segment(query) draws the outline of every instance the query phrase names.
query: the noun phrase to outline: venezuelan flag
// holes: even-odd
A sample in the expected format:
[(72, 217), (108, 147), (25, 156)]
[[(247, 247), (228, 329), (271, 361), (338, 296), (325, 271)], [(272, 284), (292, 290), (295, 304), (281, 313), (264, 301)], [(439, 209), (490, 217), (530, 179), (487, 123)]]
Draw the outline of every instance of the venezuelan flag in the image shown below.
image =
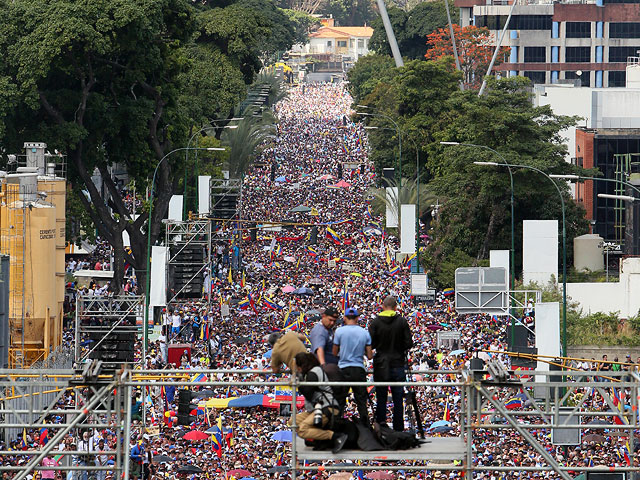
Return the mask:
[(400, 270), (401, 269), (400, 266), (395, 266), (388, 271), (388, 275), (391, 276), (392, 276), (398, 273)]
[(341, 244), (341, 239), (339, 235), (333, 230), (329, 227), (327, 227), (326, 237), (330, 239), (336, 244)]
[(279, 305), (272, 300), (265, 297), (264, 302), (268, 309), (269, 308), (273, 310), (281, 310), (284, 308), (283, 307)]
[(244, 299), (238, 303), (238, 307), (242, 310), (248, 309), (250, 306), (250, 300), (247, 298)]
[(455, 292), (456, 291), (452, 288), (448, 288), (442, 291), (445, 296), (449, 296), (454, 294)]
[(318, 254), (317, 250), (314, 248), (310, 246), (307, 246), (306, 249), (308, 254), (312, 256), (317, 256)]

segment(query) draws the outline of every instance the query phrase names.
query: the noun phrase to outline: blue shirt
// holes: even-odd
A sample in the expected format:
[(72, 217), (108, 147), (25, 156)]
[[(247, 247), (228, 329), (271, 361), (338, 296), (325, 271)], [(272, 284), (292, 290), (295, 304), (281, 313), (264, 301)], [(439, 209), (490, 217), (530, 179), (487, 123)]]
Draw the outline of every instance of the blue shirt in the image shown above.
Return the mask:
[(334, 344), (339, 346), (339, 360), (338, 365), (340, 368), (351, 367), (359, 367), (364, 368), (364, 362), (363, 358), (365, 354), (365, 347), (371, 345), (371, 338), (369, 332), (363, 328), (357, 325), (345, 325), (338, 328), (335, 333), (334, 340)]
[(332, 352), (333, 348), (333, 330), (327, 330), (325, 326), (319, 321), (313, 328), (310, 333), (311, 349), (315, 355), (317, 349), (321, 347), (324, 348), (325, 359), (325, 363), (334, 364), (338, 364), (338, 358), (334, 356)]

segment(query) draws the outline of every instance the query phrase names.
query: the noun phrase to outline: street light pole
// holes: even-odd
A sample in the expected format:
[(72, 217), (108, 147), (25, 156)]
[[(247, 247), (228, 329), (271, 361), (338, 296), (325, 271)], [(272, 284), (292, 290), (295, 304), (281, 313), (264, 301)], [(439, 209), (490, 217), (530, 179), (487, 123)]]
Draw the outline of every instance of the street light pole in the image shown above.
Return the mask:
[(518, 164), (503, 164), (495, 162), (473, 162), (477, 165), (498, 166), (510, 168), (523, 168), (535, 171), (543, 175), (551, 181), (558, 193), (561, 201), (562, 217), (562, 232), (563, 254), (563, 321), (562, 328), (563, 332), (562, 337), (562, 343), (563, 355), (567, 357), (567, 320), (566, 316), (567, 298), (566, 278), (567, 274), (566, 269), (566, 255), (567, 251), (566, 246), (566, 229), (565, 206), (564, 198), (558, 185), (550, 175), (539, 169), (531, 166)]
[[(515, 226), (514, 203), (514, 186), (513, 175), (511, 167), (507, 167), (508, 169), (510, 181), (510, 199), (511, 221), (511, 239), (510, 262), (510, 290), (515, 290)], [(443, 145), (462, 146), (479, 148), (488, 150), (499, 157), (505, 165), (508, 165), (506, 158), (500, 153), (494, 149), (488, 146), (469, 143), (449, 142), (439, 142)], [(511, 337), (513, 343), (515, 336), (515, 319), (512, 310), (511, 321)], [(511, 303), (513, 308), (513, 300)]]
[[(398, 171), (396, 174), (396, 180), (397, 186), (399, 189), (401, 185), (402, 171), (401, 173), (402, 165), (402, 133), (397, 123), (389, 116), (382, 114), (378, 113), (356, 112), (357, 116), (358, 115), (383, 118), (391, 122), (395, 127), (398, 138), (399, 145), (398, 166)], [(357, 107), (362, 108), (370, 108), (364, 105), (357, 105)]]
[[(213, 125), (208, 125), (199, 129), (199, 130), (192, 134), (188, 141), (185, 153), (184, 182), (183, 207), (183, 219), (186, 218), (188, 205), (187, 204), (187, 195), (188, 173), (188, 154), (191, 149), (191, 144), (195, 137), (204, 132), (214, 129), (235, 129), (239, 127), (236, 125), (227, 125), (220, 127)], [(235, 117), (230, 119), (225, 119), (211, 120), (210, 122), (214, 124), (221, 122), (227, 122), (243, 120), (243, 117)], [(197, 148), (196, 150), (196, 177), (197, 175)], [(199, 142), (195, 142), (197, 147)]]
[(151, 274), (150, 270), (151, 266), (151, 232), (153, 208), (153, 203), (154, 189), (157, 173), (160, 166), (169, 156), (177, 152), (187, 150), (224, 151), (225, 148), (212, 147), (208, 148), (180, 147), (169, 152), (158, 162), (154, 170), (151, 185), (149, 199), (149, 211), (147, 223), (147, 248), (146, 271), (145, 306), (145, 310), (143, 328), (143, 353), (142, 358), (143, 362), (146, 357), (146, 353), (148, 346), (148, 331), (150, 294)]

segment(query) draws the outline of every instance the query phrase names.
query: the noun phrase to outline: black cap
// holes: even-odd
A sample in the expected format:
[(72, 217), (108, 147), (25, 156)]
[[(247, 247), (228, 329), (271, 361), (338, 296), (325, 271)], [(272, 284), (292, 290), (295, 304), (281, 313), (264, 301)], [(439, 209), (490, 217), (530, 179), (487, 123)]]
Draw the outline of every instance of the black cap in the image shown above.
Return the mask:
[(338, 317), (340, 316), (340, 312), (336, 307), (332, 306), (331, 306), (329, 307), (328, 307), (324, 310), (323, 315), (325, 315), (334, 317)]

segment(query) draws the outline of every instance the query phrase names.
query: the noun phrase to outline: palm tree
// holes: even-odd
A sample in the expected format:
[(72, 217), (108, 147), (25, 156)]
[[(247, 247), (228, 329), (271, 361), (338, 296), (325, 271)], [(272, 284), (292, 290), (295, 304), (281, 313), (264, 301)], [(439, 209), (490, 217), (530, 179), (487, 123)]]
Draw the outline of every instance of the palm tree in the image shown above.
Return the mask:
[[(386, 188), (372, 189), (368, 192), (373, 196), (373, 211), (380, 212), (386, 211), (387, 207), (392, 211), (397, 213), (399, 229), (401, 224), (400, 219), (400, 205), (407, 204), (416, 204), (418, 199), (418, 191), (419, 193), (419, 217), (421, 218), (428, 212), (432, 210), (431, 204), (435, 203), (437, 198), (426, 184), (420, 184), (418, 189), (415, 180), (405, 180), (397, 190), (391, 190), (387, 196)], [(397, 184), (395, 180), (385, 180), (388, 187), (395, 187)]]
[(260, 150), (266, 143), (270, 139), (274, 138), (276, 132), (274, 115), (270, 110), (264, 109), (260, 115), (259, 110), (254, 107), (249, 107), (242, 112), (242, 120), (237, 123), (237, 128), (224, 130), (222, 137), (223, 144), (228, 147), (229, 155), (227, 159), (225, 167), (229, 172), (231, 178), (240, 178), (250, 166), (257, 156)]

